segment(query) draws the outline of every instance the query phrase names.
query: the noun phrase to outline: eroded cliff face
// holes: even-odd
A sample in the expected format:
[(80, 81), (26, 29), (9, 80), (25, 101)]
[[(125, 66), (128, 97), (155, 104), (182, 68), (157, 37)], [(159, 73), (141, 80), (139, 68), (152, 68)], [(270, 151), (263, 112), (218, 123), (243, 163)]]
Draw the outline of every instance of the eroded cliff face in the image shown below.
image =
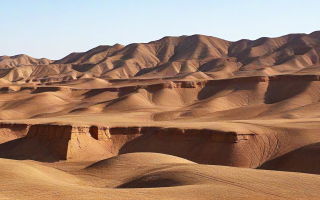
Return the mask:
[(227, 132), (205, 129), (191, 129), (148, 127), (110, 127), (88, 126), (55, 125), (49, 124), (28, 125), (20, 124), (1, 124), (0, 129), (1, 137), (8, 136), (6, 142), (0, 144), (0, 157), (4, 158), (21, 159), (29, 159), (48, 162), (52, 162), (61, 160), (74, 161), (95, 161), (111, 157), (120, 154), (135, 152), (152, 152), (163, 153), (178, 156), (198, 163), (207, 164), (223, 165), (254, 168), (259, 166), (270, 159), (288, 152), (297, 147), (305, 145), (315, 140), (320, 141), (320, 137), (315, 135), (308, 140), (301, 140), (302, 133), (289, 134), (286, 132), (272, 131), (246, 134), (233, 132)]
[(30, 126), (25, 124), (0, 124), (0, 144), (19, 138), (26, 136)]
[(0, 128), (1, 137), (8, 136), (4, 143), (0, 145), (0, 156), (5, 158), (20, 159), (31, 159), (41, 161), (53, 162), (58, 160), (79, 161), (84, 161), (99, 160), (117, 155), (121, 146), (134, 137), (133, 135), (127, 136), (127, 132), (121, 133), (115, 133), (116, 135), (112, 137), (107, 127), (87, 126), (55, 125), (48, 124), (30, 125), (12, 125), (2, 125)]

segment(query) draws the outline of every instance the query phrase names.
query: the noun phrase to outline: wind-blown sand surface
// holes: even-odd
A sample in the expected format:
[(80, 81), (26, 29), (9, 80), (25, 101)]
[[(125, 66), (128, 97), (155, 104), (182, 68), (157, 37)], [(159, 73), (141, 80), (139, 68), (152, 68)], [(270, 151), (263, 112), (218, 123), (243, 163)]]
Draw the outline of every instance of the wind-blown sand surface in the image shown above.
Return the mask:
[[(163, 154), (147, 153), (137, 153), (118, 156), (92, 164), (88, 167), (82, 169), (78, 167), (78, 169), (70, 167), (72, 170), (67, 172), (47, 166), (43, 166), (38, 163), (30, 161), (19, 161), (0, 159), (1, 181), (1, 196), (9, 198), (40, 199), (45, 198), (70, 199), (70, 198), (81, 199), (172, 199), (180, 198), (185, 199), (219, 199), (223, 198), (232, 199), (292, 199), (305, 198), (314, 199), (319, 196), (317, 189), (320, 184), (320, 178), (316, 175), (301, 174), (285, 172), (279, 172), (219, 166), (201, 165), (179, 158)], [(63, 170), (67, 170), (70, 163), (58, 164), (63, 166)]]
[(59, 60), (37, 59), (24, 55), (0, 57), (0, 170), (1, 184), (0, 199), (41, 199), (45, 198), (68, 199), (225, 199), (315, 199), (320, 195), (318, 191), (320, 166), (318, 161), (320, 116), (320, 60), (320, 32), (308, 34), (292, 34), (276, 38), (261, 38), (257, 40), (243, 40), (232, 42), (208, 36), (199, 35), (163, 38), (149, 43), (127, 45), (99, 46), (83, 53), (73, 53)]

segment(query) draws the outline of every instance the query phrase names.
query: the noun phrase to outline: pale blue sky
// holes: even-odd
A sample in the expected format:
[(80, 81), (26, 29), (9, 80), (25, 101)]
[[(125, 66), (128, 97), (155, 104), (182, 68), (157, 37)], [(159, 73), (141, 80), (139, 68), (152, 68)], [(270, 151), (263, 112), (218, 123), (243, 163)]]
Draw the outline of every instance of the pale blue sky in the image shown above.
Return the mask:
[(72, 52), (86, 51), (98, 45), (112, 45), (116, 43), (124, 44), (153, 41), (166, 36), (174, 36), (198, 34), (210, 35), (232, 41), (243, 39), (256, 39), (263, 36), (275, 37), (291, 33), (309, 33), (320, 29), (320, 0), (314, 0), (195, 0), (96, 0), (0, 0), (0, 34), (1, 38), (0, 55), (7, 55), (26, 54), (36, 58), (59, 59)]

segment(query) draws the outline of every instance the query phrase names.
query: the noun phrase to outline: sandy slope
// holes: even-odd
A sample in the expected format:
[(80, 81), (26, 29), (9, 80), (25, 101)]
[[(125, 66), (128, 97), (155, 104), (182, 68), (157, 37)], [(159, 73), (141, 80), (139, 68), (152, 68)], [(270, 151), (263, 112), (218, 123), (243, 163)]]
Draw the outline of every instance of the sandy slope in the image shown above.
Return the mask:
[[(319, 177), (315, 175), (299, 174), (295, 173), (266, 171), (218, 166), (199, 165), (179, 158), (160, 154), (139, 153), (137, 154), (129, 154), (120, 156), (94, 164), (84, 169), (73, 169), (66, 172), (47, 166), (42, 166), (41, 164), (29, 161), (20, 162), (12, 160), (0, 159), (1, 189), (0, 193), (3, 197), (12, 198), (35, 199), (51, 198), (49, 199), (68, 199), (72, 198), (83, 199), (95, 199), (99, 198), (108, 199), (174, 199), (178, 198), (183, 199), (219, 199), (223, 198), (252, 199), (282, 199), (315, 198), (319, 195), (318, 189), (320, 182)], [(64, 163), (64, 170), (67, 170), (68, 163)]]

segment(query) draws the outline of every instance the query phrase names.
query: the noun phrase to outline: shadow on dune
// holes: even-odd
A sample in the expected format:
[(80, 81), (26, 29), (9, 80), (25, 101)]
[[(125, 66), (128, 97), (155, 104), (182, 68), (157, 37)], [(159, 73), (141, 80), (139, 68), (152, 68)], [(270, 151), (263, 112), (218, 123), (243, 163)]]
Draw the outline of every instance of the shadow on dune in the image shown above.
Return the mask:
[(320, 161), (319, 157), (320, 151), (320, 143), (316, 143), (308, 145), (307, 145), (300, 148), (294, 150), (288, 153), (269, 161), (268, 161), (258, 168), (261, 169), (273, 170), (282, 171), (299, 172), (315, 174), (320, 174)]
[(191, 161), (202, 164), (227, 165), (231, 166), (234, 165), (231, 154), (233, 149), (234, 143), (226, 142), (218, 142), (212, 141), (211, 136), (207, 135), (200, 136), (194, 135), (183, 135), (168, 133), (169, 134), (164, 133), (156, 134), (149, 133), (151, 134), (144, 134), (124, 144), (120, 149), (119, 154), (131, 153), (136, 152), (152, 152), (166, 154), (171, 155), (190, 160)]
[(198, 98), (199, 100), (203, 100), (213, 96), (220, 97), (222, 97), (228, 95), (232, 92), (243, 91), (253, 91), (257, 90), (257, 86), (259, 82), (256, 81), (256, 80), (249, 77), (245, 77), (247, 78), (241, 78), (221, 80), (216, 82), (212, 82), (215, 84), (204, 85), (206, 86), (198, 93)]
[(308, 81), (299, 80), (299, 78), (293, 76), (292, 80), (288, 80), (270, 81), (267, 90), (265, 94), (265, 104), (271, 104), (280, 102), (298, 95), (307, 89), (308, 87), (312, 82)]
[(84, 72), (88, 71), (92, 69), (97, 65), (94, 64), (83, 64), (79, 65), (74, 65), (73, 64), (72, 69), (79, 72)]
[(55, 162), (61, 160), (66, 160), (68, 144), (69, 139), (60, 139), (62, 138), (52, 139), (48, 140), (48, 139), (38, 136), (33, 137), (26, 137), (20, 138), (6, 142), (0, 145), (0, 157), (5, 158), (19, 160), (32, 160), (46, 162)]
[(200, 101), (208, 98), (219, 92), (224, 90), (229, 85), (218, 84), (213, 86), (208, 85), (208, 86), (206, 85), (200, 92), (199, 90), (198, 97), (198, 98)]
[(178, 181), (173, 178), (168, 177), (154, 176), (156, 177), (144, 176), (146, 177), (141, 177), (132, 181), (125, 183), (117, 187), (118, 188), (148, 188), (167, 187), (171, 187), (184, 185), (183, 182)]

